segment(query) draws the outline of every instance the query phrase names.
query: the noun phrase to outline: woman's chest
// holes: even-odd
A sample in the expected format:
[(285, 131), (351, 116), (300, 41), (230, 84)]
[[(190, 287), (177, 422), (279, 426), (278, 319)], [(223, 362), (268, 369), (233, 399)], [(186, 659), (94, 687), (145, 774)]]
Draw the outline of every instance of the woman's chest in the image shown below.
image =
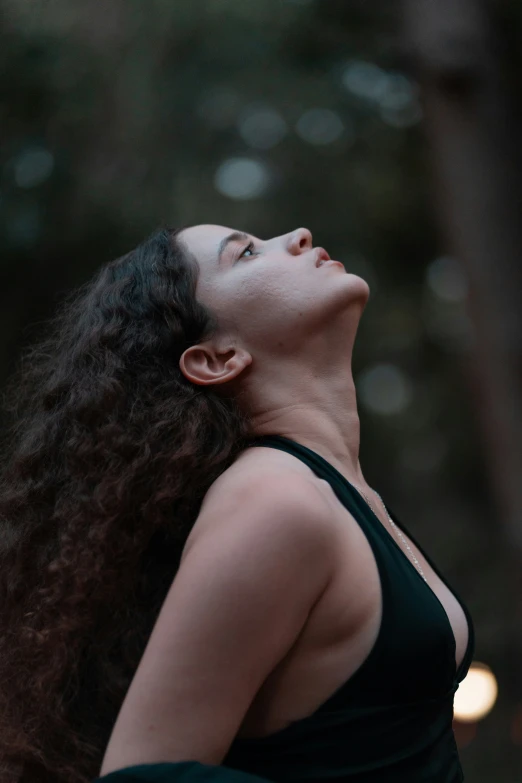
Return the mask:
[(336, 570), (330, 586), (312, 612), (297, 642), (264, 683), (247, 713), (238, 736), (248, 737), (265, 736), (311, 715), (347, 683), (361, 677), (375, 652), (384, 656), (378, 671), (387, 673), (390, 687), (401, 688), (401, 676), (405, 679), (404, 690), (415, 692), (416, 678), (422, 677), (422, 660), (429, 668), (439, 657), (447, 668), (447, 678), (460, 664), (467, 648), (468, 632), (465, 614), (456, 599), (411, 541), (404, 536), (420, 564), (428, 583), (426, 588), (408, 560), (411, 555), (399, 541), (393, 542), (384, 520), (374, 520), (374, 525), (383, 524), (383, 530), (377, 530), (373, 546), (367, 534), (334, 494), (327, 482), (321, 481), (325, 499), (331, 510), (331, 522), (337, 555)]

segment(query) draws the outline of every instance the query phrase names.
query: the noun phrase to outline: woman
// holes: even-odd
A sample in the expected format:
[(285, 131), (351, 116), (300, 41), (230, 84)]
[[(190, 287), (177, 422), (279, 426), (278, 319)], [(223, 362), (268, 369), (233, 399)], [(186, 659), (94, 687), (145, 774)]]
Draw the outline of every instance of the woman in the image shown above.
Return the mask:
[(94, 282), (70, 298), (55, 321), (51, 336), (30, 354), (11, 385), (12, 397), (23, 399), (3, 477), (1, 684), (4, 690), (0, 745), (7, 783), (83, 783), (98, 774), (104, 783), (204, 777), (246, 783), (256, 776), (273, 781), (457, 782), (463, 779), (452, 730), (453, 696), (471, 661), (474, 648), (472, 618), (432, 562), (365, 480), (359, 462), (359, 423), (350, 361), (357, 328), (369, 294), (367, 284), (330, 259), (305, 228), (264, 241), (221, 226), (202, 225), (157, 233), (130, 254), (104, 267)]

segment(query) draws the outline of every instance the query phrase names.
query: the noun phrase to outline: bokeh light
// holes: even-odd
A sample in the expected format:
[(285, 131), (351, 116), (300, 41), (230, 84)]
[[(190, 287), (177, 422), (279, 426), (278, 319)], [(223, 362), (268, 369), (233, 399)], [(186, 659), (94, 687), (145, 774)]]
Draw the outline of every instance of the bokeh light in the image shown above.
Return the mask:
[(245, 142), (251, 147), (264, 150), (269, 149), (277, 145), (284, 137), (288, 133), (288, 128), (287, 124), (281, 115), (274, 109), (268, 106), (252, 106), (246, 108), (242, 114), (238, 123), (239, 132)]
[(394, 71), (387, 71), (373, 63), (354, 60), (347, 64), (342, 70), (341, 81), (344, 87), (355, 96), (379, 107), (381, 119), (387, 124), (399, 128), (406, 128), (419, 122), (422, 118), (422, 109), (419, 99), (419, 91), (417, 86), (404, 74)]
[(307, 142), (314, 145), (326, 145), (338, 140), (342, 135), (345, 129), (345, 125), (338, 114), (332, 110), (325, 108), (312, 108), (303, 113), (299, 118), (296, 124), (296, 131), (301, 138)]
[(380, 101), (384, 96), (388, 87), (388, 78), (386, 72), (374, 63), (355, 60), (346, 65), (342, 74), (342, 82), (346, 89), (358, 97), (372, 101)]
[(427, 334), (433, 341), (449, 351), (460, 353), (469, 351), (473, 345), (475, 337), (472, 322), (466, 309), (468, 292), (468, 282), (463, 268), (457, 260), (449, 256), (444, 255), (435, 259), (427, 266), (425, 277), (425, 290), (422, 307), (422, 316)]
[(475, 661), (471, 664), (468, 674), (459, 686), (454, 698), (454, 717), (463, 723), (479, 721), (483, 718), (492, 710), (498, 696), (498, 685), (494, 674), (486, 664)]
[(433, 293), (440, 299), (446, 302), (459, 303), (466, 301), (468, 290), (468, 283), (461, 264), (454, 258), (447, 256), (443, 256), (436, 259), (428, 266), (426, 275), (427, 283)]
[(31, 148), (25, 150), (18, 155), (14, 162), (14, 179), (17, 186), (26, 189), (35, 187), (46, 181), (52, 173), (54, 166), (54, 158), (51, 152), (42, 148)]
[(261, 162), (247, 157), (237, 157), (225, 160), (218, 168), (215, 174), (214, 183), (217, 190), (222, 194), (232, 199), (243, 200), (258, 198), (266, 193), (270, 184), (270, 177), (267, 166)]
[(413, 394), (411, 384), (401, 369), (395, 365), (386, 363), (369, 366), (360, 375), (357, 382), (358, 394), (364, 406), (371, 412), (386, 416), (397, 414), (404, 412), (411, 402)]

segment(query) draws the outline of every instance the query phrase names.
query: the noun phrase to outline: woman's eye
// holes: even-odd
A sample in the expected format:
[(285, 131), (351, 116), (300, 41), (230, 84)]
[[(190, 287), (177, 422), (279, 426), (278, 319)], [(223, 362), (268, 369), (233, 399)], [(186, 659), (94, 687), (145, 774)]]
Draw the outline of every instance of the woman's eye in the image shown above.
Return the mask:
[[(240, 255), (239, 258), (243, 258), (245, 254), (245, 253), (250, 252), (253, 256), (254, 250), (254, 243), (250, 242), (243, 250)], [(246, 256), (249, 257), (251, 256)]]

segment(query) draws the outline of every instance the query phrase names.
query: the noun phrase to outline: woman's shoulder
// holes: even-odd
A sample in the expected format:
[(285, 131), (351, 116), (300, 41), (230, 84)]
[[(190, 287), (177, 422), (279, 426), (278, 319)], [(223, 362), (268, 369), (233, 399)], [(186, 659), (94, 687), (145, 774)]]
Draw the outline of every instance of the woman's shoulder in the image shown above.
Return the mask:
[(291, 454), (274, 448), (260, 446), (249, 448), (239, 454), (235, 460), (211, 485), (205, 496), (202, 506), (228, 496), (244, 496), (252, 503), (276, 493), (292, 498), (298, 502), (302, 497), (311, 502), (315, 501), (324, 504), (326, 496), (323, 488), (328, 483), (318, 478), (310, 468)]
[(246, 511), (254, 504), (261, 504), (274, 501), (289, 504), (294, 504), (297, 511), (305, 507), (314, 511), (317, 518), (317, 523), (324, 525), (324, 517), (329, 511), (329, 497), (323, 486), (327, 483), (317, 478), (308, 467), (287, 453), (266, 447), (257, 447), (245, 450), (236, 459), (211, 485), (204, 496), (198, 516), (185, 544), (184, 553), (192, 546), (196, 538), (205, 532), (209, 524), (214, 525), (216, 519), (227, 513), (232, 505), (243, 504)]

